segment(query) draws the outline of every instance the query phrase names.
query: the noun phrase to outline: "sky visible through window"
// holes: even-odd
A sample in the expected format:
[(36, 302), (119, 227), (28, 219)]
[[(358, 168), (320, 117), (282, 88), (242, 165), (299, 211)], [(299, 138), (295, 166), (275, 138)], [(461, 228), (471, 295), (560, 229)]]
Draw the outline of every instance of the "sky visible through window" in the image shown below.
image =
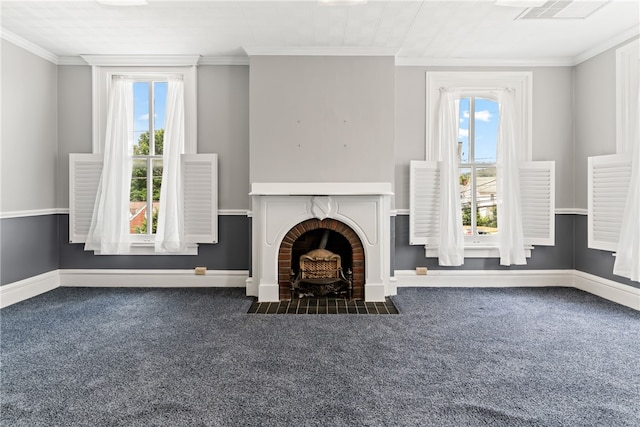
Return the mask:
[[(149, 82), (135, 82), (133, 86), (134, 96), (134, 142), (137, 143), (140, 135), (149, 130)], [(164, 128), (166, 107), (166, 102), (167, 82), (154, 82), (154, 112), (155, 122), (154, 127), (156, 130)]]
[[(480, 98), (476, 98), (475, 103), (475, 163), (496, 163), (496, 149), (499, 119), (499, 110), (498, 103), (494, 101)], [(469, 98), (461, 98), (459, 106), (460, 115), (459, 122), (458, 142), (462, 142), (461, 153), (460, 153), (462, 163), (468, 163), (472, 160), (469, 157), (470, 103)]]

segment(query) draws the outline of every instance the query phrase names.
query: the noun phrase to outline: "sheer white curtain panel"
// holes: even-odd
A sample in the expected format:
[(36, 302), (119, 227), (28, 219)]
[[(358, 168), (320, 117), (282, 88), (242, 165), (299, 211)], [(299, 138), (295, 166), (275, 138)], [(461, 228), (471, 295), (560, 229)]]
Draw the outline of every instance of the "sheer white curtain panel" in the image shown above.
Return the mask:
[(633, 116), (634, 123), (630, 124), (634, 127), (634, 134), (632, 146), (632, 169), (631, 178), (622, 223), (620, 236), (614, 266), (613, 273), (620, 276), (625, 277), (640, 283), (640, 167), (640, 90), (636, 95), (636, 100), (638, 107), (635, 112), (639, 112)]
[(437, 128), (437, 155), (433, 157), (440, 163), (440, 187), (439, 234), (438, 251), (439, 265), (446, 266), (458, 266), (464, 264), (464, 244), (459, 187), (459, 163), (457, 150), (458, 128), (457, 100), (459, 99), (459, 93), (443, 88), (440, 93)]
[(520, 152), (521, 141), (519, 139), (518, 113), (515, 107), (515, 92), (510, 89), (500, 90), (498, 97), (500, 118), (497, 147), (497, 210), (499, 225), (499, 244), (500, 264), (505, 266), (512, 265), (526, 265), (526, 257), (524, 245), (524, 236), (522, 220), (522, 210), (520, 186), (520, 173), (519, 166), (522, 159)]
[(130, 246), (129, 204), (132, 167), (133, 127), (133, 80), (121, 78), (113, 78), (109, 98), (102, 173), (96, 197), (91, 224), (85, 245), (85, 250), (93, 250), (98, 251), (102, 254), (119, 254), (129, 252)]
[(185, 244), (183, 218), (183, 206), (181, 160), (181, 156), (184, 152), (185, 140), (184, 84), (181, 79), (170, 79), (167, 86), (166, 113), (164, 138), (163, 169), (157, 227), (155, 241), (155, 252), (181, 252), (185, 250)]

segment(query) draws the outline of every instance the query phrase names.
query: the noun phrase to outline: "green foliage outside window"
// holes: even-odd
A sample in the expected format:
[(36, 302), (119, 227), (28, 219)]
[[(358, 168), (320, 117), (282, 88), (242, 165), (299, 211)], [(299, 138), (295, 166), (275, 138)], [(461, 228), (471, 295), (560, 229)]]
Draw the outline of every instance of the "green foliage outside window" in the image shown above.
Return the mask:
[[(134, 159), (130, 192), (130, 202), (144, 202), (148, 201), (147, 194), (147, 183), (148, 177), (147, 170), (149, 163), (146, 159)], [(151, 162), (153, 168), (152, 175), (152, 202), (159, 202), (163, 168), (161, 161), (153, 159)], [(133, 156), (147, 156), (150, 154), (149, 135), (148, 131), (139, 135), (138, 142), (133, 148)], [(154, 131), (154, 137), (155, 155), (162, 156), (163, 152), (164, 129), (159, 129)], [(143, 222), (140, 226), (135, 227), (135, 234), (147, 234), (147, 219), (146, 216)], [(158, 217), (158, 209), (154, 208), (152, 212), (152, 233), (156, 233)]]

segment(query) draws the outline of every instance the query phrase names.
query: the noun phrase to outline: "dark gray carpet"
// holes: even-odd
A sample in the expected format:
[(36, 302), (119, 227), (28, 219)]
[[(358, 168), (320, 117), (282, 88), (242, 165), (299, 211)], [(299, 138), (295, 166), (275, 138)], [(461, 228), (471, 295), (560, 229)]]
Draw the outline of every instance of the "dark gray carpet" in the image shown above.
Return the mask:
[(240, 289), (108, 289), (62, 288), (7, 308), (1, 311), (1, 425), (6, 426), (258, 426), (640, 426), (640, 313), (573, 289), (400, 289), (394, 300), (400, 316), (355, 316), (345, 315), (273, 316), (246, 314), (252, 300)]

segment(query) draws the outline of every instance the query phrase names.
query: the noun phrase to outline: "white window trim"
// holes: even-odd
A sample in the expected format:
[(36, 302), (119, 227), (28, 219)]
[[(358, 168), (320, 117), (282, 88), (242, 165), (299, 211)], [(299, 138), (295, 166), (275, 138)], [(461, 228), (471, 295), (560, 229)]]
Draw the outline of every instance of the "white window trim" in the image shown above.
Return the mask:
[(616, 50), (616, 153), (621, 154), (631, 152), (633, 147), (631, 145), (633, 129), (631, 129), (632, 120), (631, 115), (634, 109), (635, 97), (634, 91), (638, 90), (639, 83), (640, 67), (639, 61), (640, 57), (640, 38), (633, 41)]
[(92, 123), (93, 130), (92, 149), (93, 153), (102, 153), (104, 148), (104, 141), (106, 130), (106, 124), (109, 92), (113, 76), (124, 75), (142, 79), (160, 79), (165, 78), (169, 75), (181, 75), (184, 81), (185, 93), (185, 153), (194, 155), (197, 151), (197, 66), (179, 67), (155, 67), (108, 66), (92, 65)]
[[(197, 154), (197, 64), (200, 56), (118, 56), (84, 55), (83, 59), (92, 66), (92, 153), (97, 154), (103, 153), (107, 118), (109, 93), (113, 76), (124, 75), (138, 79), (166, 79), (168, 75), (181, 75), (184, 81), (185, 123), (185, 154)], [(132, 236), (132, 243), (129, 255), (167, 255), (156, 252), (154, 242), (146, 236)], [(192, 255), (197, 254), (197, 245), (189, 245), (184, 252), (171, 254), (173, 255)]]
[[(520, 108), (520, 116), (522, 121), (521, 134), (521, 140), (524, 141), (523, 154), (523, 161), (530, 161), (532, 157), (532, 90), (533, 72), (426, 72), (426, 126), (425, 131), (426, 139), (425, 152), (427, 161), (432, 161), (437, 159), (431, 159), (432, 147), (435, 142), (435, 133), (431, 127), (437, 120), (438, 107), (440, 88), (458, 88), (462, 91), (477, 96), (488, 90), (502, 88), (509, 88), (515, 90), (516, 103)], [(484, 239), (480, 236), (465, 236), (464, 258), (500, 258), (497, 239), (493, 238)], [(426, 245), (425, 251), (426, 257), (437, 257), (437, 248), (430, 248)], [(531, 255), (532, 246), (526, 246), (525, 253), (528, 259)]]
[(532, 90), (533, 72), (426, 72), (426, 79), (426, 154), (426, 160), (435, 160), (429, 158), (434, 141), (435, 135), (430, 127), (433, 123), (437, 123), (437, 116), (440, 88), (444, 87), (451, 88), (459, 88), (464, 91), (471, 92), (475, 90), (482, 91), (499, 88), (510, 88), (515, 90), (517, 104), (520, 108), (522, 121), (522, 132), (521, 137), (525, 144), (523, 148), (524, 161), (530, 161), (532, 157)]

